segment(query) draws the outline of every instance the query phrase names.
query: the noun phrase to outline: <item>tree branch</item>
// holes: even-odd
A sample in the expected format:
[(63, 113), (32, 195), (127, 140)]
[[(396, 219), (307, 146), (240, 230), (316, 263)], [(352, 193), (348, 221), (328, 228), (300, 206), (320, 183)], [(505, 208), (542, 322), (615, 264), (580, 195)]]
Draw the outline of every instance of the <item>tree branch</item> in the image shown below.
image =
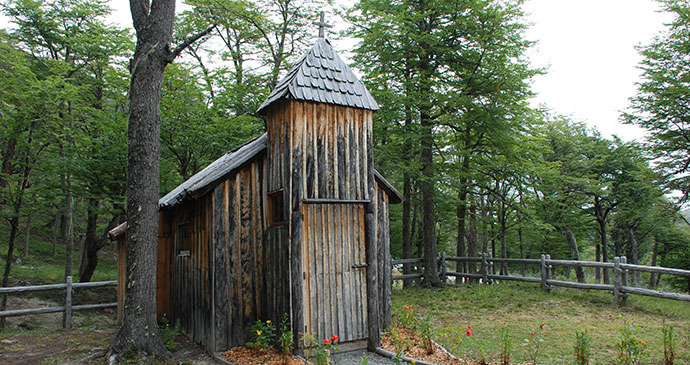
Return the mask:
[(180, 44), (172, 51), (170, 55), (169, 62), (172, 62), (183, 50), (202, 37), (208, 34), (217, 27), (213, 24), (204, 30), (188, 37), (185, 41)]
[(130, 8), (132, 16), (133, 24), (134, 28), (139, 32), (147, 23), (148, 16), (150, 11), (150, 1), (146, 0), (130, 0)]

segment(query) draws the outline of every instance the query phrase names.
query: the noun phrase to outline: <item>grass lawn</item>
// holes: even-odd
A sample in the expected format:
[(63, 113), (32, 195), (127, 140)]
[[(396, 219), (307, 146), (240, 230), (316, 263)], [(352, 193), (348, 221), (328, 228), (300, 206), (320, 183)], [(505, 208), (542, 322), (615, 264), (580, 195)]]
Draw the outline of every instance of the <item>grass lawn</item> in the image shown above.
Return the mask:
[[(664, 322), (675, 327), (676, 342), (675, 346), (676, 364), (690, 364), (690, 305), (686, 302), (631, 295), (628, 306), (618, 308), (612, 305), (612, 294), (605, 292), (555, 288), (549, 293), (543, 293), (538, 285), (526, 283), (502, 283), (491, 286), (467, 286), (438, 289), (421, 289), (415, 288), (393, 291), (393, 312), (399, 311), (405, 305), (411, 305), (416, 315), (431, 316), (435, 329), (434, 339), (458, 357), (476, 360), (500, 361), (501, 342), (501, 330), (506, 327), (513, 345), (511, 363), (529, 363), (528, 347), (522, 345), (533, 330), (544, 339), (539, 352), (538, 363), (551, 364), (564, 364), (573, 362), (575, 335), (577, 331), (587, 330), (592, 340), (592, 364), (616, 363), (617, 351), (615, 345), (620, 339), (620, 332), (626, 324), (638, 328), (633, 337), (646, 342), (645, 349), (648, 354), (646, 363), (663, 364), (663, 346), (662, 327)], [(473, 333), (471, 337), (464, 335), (468, 325), (472, 326)], [(539, 329), (541, 323), (545, 323), (544, 330)]]

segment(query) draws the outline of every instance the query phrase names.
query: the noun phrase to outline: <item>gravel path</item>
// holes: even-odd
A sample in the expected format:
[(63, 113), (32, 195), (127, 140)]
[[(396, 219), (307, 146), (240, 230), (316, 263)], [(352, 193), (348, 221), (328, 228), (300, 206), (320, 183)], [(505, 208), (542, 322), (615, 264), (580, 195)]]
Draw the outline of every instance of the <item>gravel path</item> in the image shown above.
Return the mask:
[(353, 351), (340, 353), (335, 356), (337, 359), (336, 365), (346, 365), (359, 364), (359, 362), (365, 355), (368, 360), (368, 365), (385, 365), (396, 364), (392, 359), (384, 357), (375, 353), (372, 353), (365, 350), (357, 350)]

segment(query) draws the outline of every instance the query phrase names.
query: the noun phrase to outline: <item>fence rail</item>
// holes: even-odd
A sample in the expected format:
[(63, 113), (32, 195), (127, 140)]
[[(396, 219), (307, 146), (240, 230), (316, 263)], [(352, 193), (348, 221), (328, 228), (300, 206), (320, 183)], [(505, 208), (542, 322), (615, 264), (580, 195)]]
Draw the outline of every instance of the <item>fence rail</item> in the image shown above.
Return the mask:
[(68, 276), (65, 284), (54, 284), (34, 286), (23, 286), (0, 288), (0, 295), (55, 290), (65, 289), (65, 295), (64, 306), (11, 310), (0, 311), (0, 318), (28, 315), (63, 312), (63, 328), (71, 328), (73, 312), (83, 310), (92, 310), (112, 308), (117, 307), (117, 302), (80, 305), (72, 305), (72, 299), (73, 289), (84, 288), (93, 288), (113, 286), (117, 286), (117, 281), (88, 282), (86, 283), (72, 283), (72, 277)]
[[(498, 280), (507, 280), (536, 283), (540, 283), (543, 291), (550, 291), (552, 287), (563, 287), (579, 289), (612, 291), (615, 304), (626, 304), (629, 294), (639, 295), (686, 301), (690, 302), (690, 295), (634, 287), (629, 285), (628, 280), (631, 276), (631, 272), (645, 272), (680, 276), (690, 278), (690, 271), (672, 268), (628, 264), (625, 256), (615, 257), (613, 263), (609, 262), (580, 261), (572, 260), (552, 260), (549, 255), (542, 255), (540, 259), (495, 258), (485, 255), (481, 257), (446, 257), (445, 253), (441, 253), (436, 261), (439, 266), (440, 279), (444, 281), (450, 276), (460, 278), (479, 280), (483, 284), (488, 284)], [(578, 267), (589, 267), (613, 271), (613, 284), (603, 284), (565, 281), (553, 279), (555, 266)], [(539, 271), (540, 277), (520, 276), (495, 274), (494, 269), (496, 263), (504, 265), (512, 264), (531, 265), (539, 265)], [(449, 261), (458, 263), (458, 270), (463, 263), (479, 263), (479, 272), (460, 272), (447, 270), (447, 265)], [(400, 260), (392, 260), (393, 265), (408, 264), (423, 264), (423, 258), (412, 258)], [(422, 273), (392, 276), (393, 280), (406, 280), (424, 277)], [(507, 273), (507, 269), (500, 272)]]

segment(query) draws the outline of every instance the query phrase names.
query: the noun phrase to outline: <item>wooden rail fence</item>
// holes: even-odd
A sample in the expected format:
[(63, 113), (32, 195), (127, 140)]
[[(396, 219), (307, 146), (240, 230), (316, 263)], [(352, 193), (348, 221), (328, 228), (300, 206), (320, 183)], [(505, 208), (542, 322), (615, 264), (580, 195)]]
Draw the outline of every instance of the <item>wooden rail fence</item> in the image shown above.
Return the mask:
[[(690, 295), (670, 292), (666, 292), (630, 286), (629, 279), (634, 271), (681, 276), (690, 279), (690, 271), (663, 267), (628, 264), (625, 256), (615, 257), (613, 263), (607, 262), (564, 260), (552, 260), (548, 254), (543, 255), (538, 259), (494, 258), (487, 255), (480, 257), (448, 257), (442, 252), (437, 258), (440, 279), (445, 282), (449, 276), (468, 279), (478, 280), (483, 284), (489, 284), (497, 280), (507, 280), (537, 283), (541, 285), (542, 290), (549, 291), (555, 286), (579, 289), (603, 290), (612, 292), (614, 304), (627, 304), (628, 295), (633, 294), (686, 301), (690, 302)], [(554, 266), (577, 267), (590, 267), (613, 271), (613, 284), (586, 283), (574, 282), (554, 279)], [(516, 264), (524, 265), (539, 265), (540, 277), (520, 276), (495, 274), (494, 268), (495, 262), (503, 265)], [(460, 268), (468, 264), (479, 264), (479, 272), (466, 272), (448, 271), (447, 265), (449, 261), (457, 263), (455, 267)], [(423, 258), (411, 258), (391, 261), (393, 265), (408, 264), (423, 264)], [(421, 273), (394, 275), (392, 280), (407, 280), (424, 277)]]
[(68, 276), (65, 284), (55, 284), (34, 286), (0, 287), (0, 295), (55, 290), (65, 289), (65, 295), (64, 306), (11, 310), (0, 311), (0, 318), (16, 316), (50, 313), (63, 312), (63, 328), (71, 328), (72, 322), (73, 312), (83, 310), (93, 310), (111, 308), (117, 308), (117, 302), (81, 305), (72, 305), (72, 299), (73, 289), (80, 288), (92, 288), (112, 286), (117, 286), (117, 281), (88, 282), (84, 283), (72, 283), (72, 277)]

